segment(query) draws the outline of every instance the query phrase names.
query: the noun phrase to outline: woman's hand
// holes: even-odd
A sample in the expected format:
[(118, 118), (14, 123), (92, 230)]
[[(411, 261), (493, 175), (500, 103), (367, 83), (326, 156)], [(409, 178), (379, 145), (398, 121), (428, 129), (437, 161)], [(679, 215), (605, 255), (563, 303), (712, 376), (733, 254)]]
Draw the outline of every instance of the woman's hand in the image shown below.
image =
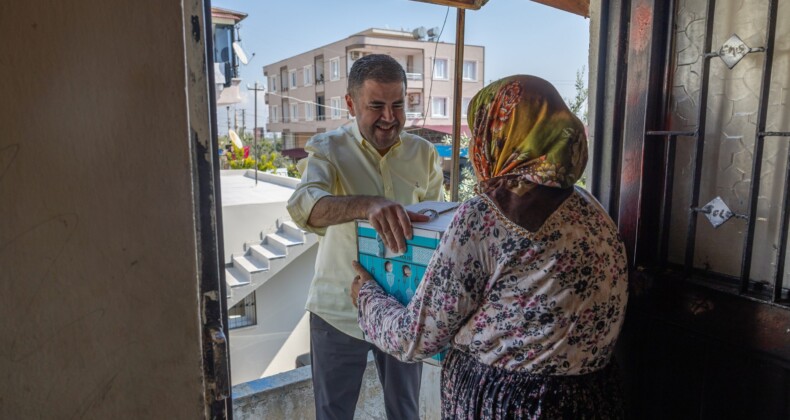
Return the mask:
[(351, 299), (354, 306), (357, 307), (358, 305), (358, 298), (360, 289), (364, 283), (372, 279), (372, 277), (361, 264), (357, 261), (352, 261), (352, 266), (357, 273), (353, 280), (351, 287), (350, 294)]

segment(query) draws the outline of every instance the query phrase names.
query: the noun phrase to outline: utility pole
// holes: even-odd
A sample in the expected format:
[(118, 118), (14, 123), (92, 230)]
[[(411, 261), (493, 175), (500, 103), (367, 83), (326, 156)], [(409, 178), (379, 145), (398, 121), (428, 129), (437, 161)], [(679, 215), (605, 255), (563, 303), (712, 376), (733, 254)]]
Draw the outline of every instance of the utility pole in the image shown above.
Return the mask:
[(242, 116), (241, 133), (243, 139), (244, 134), (246, 131), (246, 116), (245, 111), (247, 110), (243, 108), (242, 111)]
[[(257, 110), (257, 96), (259, 91), (265, 92), (265, 87), (258, 88), (260, 87), (256, 80), (254, 87), (247, 86), (247, 90), (254, 90), (254, 128), (253, 135), (254, 145), (254, 149), (257, 149), (258, 125)], [(257, 153), (255, 157), (256, 161), (255, 180), (257, 186), (257, 170), (258, 164), (257, 160), (258, 158)]]
[(227, 127), (228, 131), (229, 132), (231, 128), (230, 109), (230, 106), (226, 106), (227, 123)]

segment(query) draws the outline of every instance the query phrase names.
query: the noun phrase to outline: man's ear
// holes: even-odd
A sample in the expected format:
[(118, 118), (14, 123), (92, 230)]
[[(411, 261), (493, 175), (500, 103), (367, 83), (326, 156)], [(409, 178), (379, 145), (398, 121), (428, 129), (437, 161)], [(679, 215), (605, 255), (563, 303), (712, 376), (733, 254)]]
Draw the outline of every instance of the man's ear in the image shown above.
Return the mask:
[(346, 102), (348, 110), (350, 116), (355, 117), (355, 113), (353, 100), (350, 94), (346, 94), (345, 97)]

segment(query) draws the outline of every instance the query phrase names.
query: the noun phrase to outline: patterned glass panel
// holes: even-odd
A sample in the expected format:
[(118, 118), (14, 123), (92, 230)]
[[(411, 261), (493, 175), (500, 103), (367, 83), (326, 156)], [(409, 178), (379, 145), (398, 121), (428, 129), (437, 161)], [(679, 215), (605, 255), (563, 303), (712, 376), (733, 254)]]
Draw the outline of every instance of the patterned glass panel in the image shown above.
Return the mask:
[[(760, 94), (764, 53), (752, 53), (747, 55), (731, 69), (719, 57), (710, 58), (710, 76), (707, 88), (706, 129), (699, 206), (703, 205), (718, 196), (736, 213), (747, 214)], [(680, 131), (694, 130), (697, 124), (703, 62), (705, 27), (705, 0), (680, 0), (678, 5), (671, 104), (670, 129)], [(751, 277), (755, 280), (772, 282), (778, 250), (781, 204), (790, 138), (768, 136), (765, 141), (757, 212)], [(694, 266), (733, 276), (739, 275), (746, 221), (734, 218), (715, 229), (702, 215), (698, 214)], [(750, 47), (766, 47), (767, 0), (743, 0), (731, 2), (717, 1), (711, 50), (717, 51), (735, 33)], [(790, 4), (780, 2), (777, 18), (776, 46), (774, 52), (773, 74), (768, 105), (767, 131), (790, 131), (790, 110), (788, 106), (790, 82), (790, 24)], [(669, 261), (682, 264), (684, 260), (688, 213), (692, 184), (693, 138), (678, 138), (669, 253)], [(790, 285), (789, 267), (784, 276), (784, 286)]]

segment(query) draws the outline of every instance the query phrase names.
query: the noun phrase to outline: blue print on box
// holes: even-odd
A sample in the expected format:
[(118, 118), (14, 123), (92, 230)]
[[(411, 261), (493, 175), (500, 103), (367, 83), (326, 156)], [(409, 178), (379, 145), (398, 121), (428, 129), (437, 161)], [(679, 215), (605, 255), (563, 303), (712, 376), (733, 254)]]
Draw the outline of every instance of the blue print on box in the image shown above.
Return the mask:
[[(397, 299), (402, 305), (407, 305), (414, 295), (432, 256), (440, 241), (442, 235), (453, 218), (453, 210), (459, 204), (455, 203), (417, 203), (427, 209), (427, 206), (438, 206), (442, 211), (435, 211), (436, 216), (429, 222), (413, 223), (413, 238), (406, 241), (407, 247), (406, 251), (402, 254), (395, 253), (387, 249), (369, 222), (362, 220), (357, 221), (358, 260), (385, 291)], [(432, 364), (440, 365), (446, 352), (442, 352), (425, 361)], [(415, 212), (419, 209), (406, 208)]]

